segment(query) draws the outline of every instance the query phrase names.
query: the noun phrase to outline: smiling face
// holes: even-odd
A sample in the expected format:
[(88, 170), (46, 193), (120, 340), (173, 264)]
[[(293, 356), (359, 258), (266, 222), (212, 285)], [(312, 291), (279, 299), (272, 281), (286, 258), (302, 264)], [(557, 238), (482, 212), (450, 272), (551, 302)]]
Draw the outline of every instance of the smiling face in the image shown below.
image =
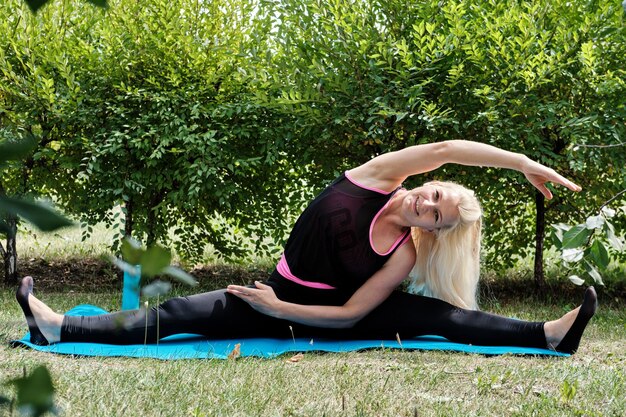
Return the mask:
[(408, 191), (403, 200), (402, 205), (403, 212), (412, 227), (419, 227), (431, 231), (448, 228), (459, 222), (459, 208), (460, 196), (456, 191), (442, 186), (436, 183), (429, 183)]

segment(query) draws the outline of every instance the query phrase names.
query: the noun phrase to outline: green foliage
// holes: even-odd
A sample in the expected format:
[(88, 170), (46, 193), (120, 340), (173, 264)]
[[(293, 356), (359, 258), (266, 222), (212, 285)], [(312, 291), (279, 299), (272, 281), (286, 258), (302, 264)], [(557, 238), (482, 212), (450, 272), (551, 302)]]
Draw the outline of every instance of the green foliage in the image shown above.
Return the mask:
[[(190, 275), (181, 269), (170, 265), (171, 261), (171, 254), (169, 250), (157, 245), (151, 246), (146, 249), (142, 248), (140, 243), (131, 238), (127, 238), (122, 241), (121, 250), (124, 259), (122, 260), (112, 256), (113, 263), (121, 269), (128, 272), (133, 275), (138, 275), (137, 267), (139, 269), (143, 282), (158, 275), (167, 275), (182, 283), (192, 286), (197, 285), (197, 281)], [(142, 292), (148, 296), (153, 296), (166, 294), (170, 288), (169, 284), (159, 280), (155, 280), (143, 288)]]
[[(233, 0), (201, 3), (192, 0), (112, 1), (106, 11), (72, 0), (55, 2), (34, 15), (17, 0), (12, 0), (0, 7), (0, 136), (11, 139), (32, 133), (38, 144), (31, 158), (3, 179), (14, 190), (27, 183), (30, 189), (53, 196), (66, 209), (90, 224), (103, 221), (118, 231), (117, 242), (127, 233), (145, 242), (173, 246), (188, 259), (198, 258), (209, 243), (225, 258), (251, 253), (272, 255), (304, 201), (345, 168), (353, 167), (380, 153), (420, 143), (465, 138), (524, 153), (566, 175), (590, 191), (576, 195), (559, 190), (546, 206), (547, 224), (582, 222), (585, 207), (596, 206), (626, 187), (625, 154), (601, 146), (619, 145), (626, 135), (625, 74), (623, 64), (626, 48), (623, 12), (618, 2), (517, 1), (409, 2), (398, 0), (320, 1)], [(483, 203), (486, 215), (485, 247), (491, 248), (484, 263), (493, 268), (507, 268), (532, 251), (535, 209), (533, 189), (518, 173), (449, 166), (418, 180), (442, 177), (474, 187)], [(245, 247), (240, 236), (253, 237), (254, 247)], [(612, 221), (618, 230), (626, 227), (624, 217)], [(123, 215), (115, 214), (114, 207), (123, 207)]]
[[(581, 285), (586, 281), (578, 275), (584, 271), (595, 283), (603, 285), (602, 275), (609, 267), (612, 259), (618, 260), (624, 253), (625, 246), (622, 237), (616, 235), (614, 223), (617, 212), (604, 204), (597, 215), (589, 216), (584, 223), (572, 226), (565, 224), (553, 225), (554, 233), (554, 243), (561, 252), (561, 258), (570, 274), (569, 278), (575, 285)], [(626, 206), (618, 209), (626, 213)]]
[[(63, 227), (71, 226), (73, 223), (68, 219), (54, 211), (53, 209), (39, 202), (35, 202), (22, 199), (14, 198), (3, 195), (5, 191), (1, 188), (3, 192), (0, 195), (0, 213), (3, 217), (7, 215), (18, 215), (37, 227), (43, 231), (53, 231)], [(30, 153), (36, 147), (36, 140), (31, 136), (27, 136), (25, 139), (16, 141), (0, 141), (0, 173), (2, 173), (12, 161), (20, 160)], [(11, 229), (4, 220), (0, 218), (0, 233), (11, 235)]]
[(577, 379), (572, 382), (566, 379), (565, 379), (560, 387), (561, 401), (564, 402), (569, 402), (575, 398), (578, 388), (578, 383)]
[[(288, 136), (286, 118), (259, 102), (260, 63), (250, 57), (261, 47), (269, 31), (261, 15), (250, 21), (255, 4), (236, 0), (199, 6), (196, 1), (154, 1), (146, 5), (128, 1), (112, 2), (109, 14), (66, 1), (63, 8), (52, 5), (35, 18), (28, 13), (6, 15), (5, 32), (11, 33), (16, 25), (31, 36), (8, 35), (5, 62), (7, 117), (6, 133), (31, 128), (40, 137), (40, 148), (33, 157), (31, 185), (49, 190), (68, 211), (78, 214), (87, 224), (103, 221), (120, 231), (118, 239), (132, 228), (132, 235), (148, 242), (172, 243), (188, 258), (200, 257), (209, 242), (224, 256), (245, 254), (239, 233), (257, 236), (255, 252), (269, 253), (266, 237), (282, 240), (289, 221), (288, 209), (301, 205), (300, 189), (284, 190), (285, 182), (298, 177), (297, 148), (286, 149), (279, 138)], [(110, 209), (121, 204), (126, 218), (114, 217)], [(32, 36), (46, 41), (33, 44)], [(49, 173), (56, 172), (54, 184)], [(59, 27), (72, 28), (65, 33)]]
[[(299, 133), (304, 150), (322, 149), (313, 157), (323, 172), (331, 172), (342, 159), (348, 168), (382, 152), (420, 143), (456, 138), (476, 140), (526, 154), (593, 190), (579, 195), (557, 190), (555, 199), (546, 206), (548, 224), (582, 216), (580, 207), (599, 203), (626, 186), (625, 153), (611, 153), (597, 146), (619, 144), (626, 135), (624, 98), (626, 88), (623, 58), (626, 54), (625, 32), (621, 10), (615, 2), (570, 3), (565, 1), (517, 2), (472, 1), (459, 3), (384, 1), (323, 2), (315, 0), (302, 0), (276, 4), (277, 41), (282, 52), (273, 58), (284, 87), (279, 102), (303, 119)], [(432, 176), (455, 180), (476, 189), (486, 212), (485, 246), (499, 249), (489, 252), (485, 262), (494, 269), (507, 268), (532, 251), (535, 190), (516, 172), (447, 167)]]
[(8, 381), (4, 385), (11, 385), (15, 386), (17, 393), (15, 403), (21, 414), (29, 416), (38, 417), (49, 413), (58, 414), (55, 407), (53, 398), (55, 390), (50, 374), (46, 366), (41, 365), (34, 369), (30, 375)]

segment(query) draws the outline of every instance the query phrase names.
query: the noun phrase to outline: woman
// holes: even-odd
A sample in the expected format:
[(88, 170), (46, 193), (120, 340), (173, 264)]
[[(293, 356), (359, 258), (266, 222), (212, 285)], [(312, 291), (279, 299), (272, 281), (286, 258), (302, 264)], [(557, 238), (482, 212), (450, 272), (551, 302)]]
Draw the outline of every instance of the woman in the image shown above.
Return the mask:
[[(597, 308), (594, 288), (588, 288), (582, 305), (557, 320), (546, 322), (525, 322), (476, 311), (476, 287), (479, 274), (481, 210), (472, 192), (456, 184), (432, 182), (411, 190), (400, 187), (407, 177), (431, 171), (446, 163), (507, 168), (518, 170), (549, 199), (553, 196), (545, 185), (549, 181), (579, 192), (581, 188), (553, 171), (523, 156), (480, 143), (461, 141), (450, 141), (411, 147), (381, 155), (358, 167), (345, 172), (311, 202), (296, 223), (276, 269), (267, 281), (248, 287), (232, 285), (223, 290), (172, 299), (148, 311), (142, 309), (91, 317), (73, 317), (57, 314), (32, 295), (32, 277), (24, 278), (16, 295), (27, 319), (33, 343), (41, 344), (68, 341), (132, 344), (148, 342), (176, 333), (197, 333), (211, 338), (268, 337), (395, 338), (397, 333), (403, 338), (426, 334), (442, 335), (452, 341), (482, 345), (506, 345), (548, 347), (567, 353), (575, 352), (587, 323)], [(413, 279), (412, 287), (431, 297), (393, 291), (410, 274)]]

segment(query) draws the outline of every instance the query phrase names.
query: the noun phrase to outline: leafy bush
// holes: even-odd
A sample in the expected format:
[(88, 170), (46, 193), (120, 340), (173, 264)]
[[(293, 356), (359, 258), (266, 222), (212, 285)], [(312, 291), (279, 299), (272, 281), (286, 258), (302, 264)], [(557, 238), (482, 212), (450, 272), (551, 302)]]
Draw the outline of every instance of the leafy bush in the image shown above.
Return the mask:
[[(626, 135), (625, 80), (622, 58), (626, 55), (624, 13), (618, 2), (514, 1), (421, 2), (362, 0), (331, 3), (319, 0), (232, 0), (202, 4), (189, 0), (156, 0), (143, 5), (129, 0), (111, 1), (106, 11), (71, 1), (48, 5), (33, 17), (18, 0), (0, 6), (1, 136), (14, 138), (28, 132), (38, 138), (39, 147), (23, 168), (6, 177), (9, 184), (27, 181), (30, 190), (51, 195), (87, 223), (104, 221), (125, 235), (176, 246), (186, 258), (198, 257), (209, 242), (224, 256), (273, 253), (303, 202), (343, 169), (357, 165), (378, 154), (414, 144), (460, 138), (484, 142), (529, 155), (580, 183), (587, 191), (577, 195), (559, 190), (548, 204), (517, 173), (450, 166), (427, 176), (455, 180), (476, 189), (486, 211), (486, 230), (487, 264), (492, 269), (506, 269), (535, 250), (537, 277), (540, 281), (546, 224), (581, 222), (612, 196), (626, 187), (625, 152), (611, 152)], [(241, 236), (254, 237), (254, 248), (243, 247)], [(123, 206), (124, 217), (115, 217), (110, 208)], [(617, 230), (625, 228), (623, 216), (613, 220)]]

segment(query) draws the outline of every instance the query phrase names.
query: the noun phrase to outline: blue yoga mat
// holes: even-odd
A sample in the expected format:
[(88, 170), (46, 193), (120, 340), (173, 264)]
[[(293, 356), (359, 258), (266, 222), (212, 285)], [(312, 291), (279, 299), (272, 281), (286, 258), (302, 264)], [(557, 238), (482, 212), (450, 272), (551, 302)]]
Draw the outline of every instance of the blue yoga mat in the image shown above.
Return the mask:
[[(484, 355), (500, 355), (504, 354), (566, 356), (570, 355), (545, 349), (507, 346), (481, 346), (453, 343), (442, 337), (436, 336), (422, 336), (401, 341), (391, 340), (341, 340), (319, 339), (270, 339), (266, 338), (217, 340), (209, 340), (203, 336), (188, 334), (173, 335), (160, 340), (158, 344), (136, 345), (115, 345), (88, 343), (58, 343), (47, 346), (38, 346), (30, 343), (30, 334), (28, 333), (20, 340), (11, 342), (15, 345), (27, 346), (39, 351), (61, 354), (85, 356), (142, 357), (170, 360), (177, 359), (205, 359), (209, 358), (226, 359), (233, 350), (236, 344), (240, 344), (240, 355), (269, 358), (291, 352), (309, 352), (313, 351), (334, 352), (344, 352), (378, 348), (397, 349), (441, 350), (483, 354)], [(65, 313), (69, 315), (93, 315), (106, 314), (105, 310), (92, 305), (80, 305)]]

